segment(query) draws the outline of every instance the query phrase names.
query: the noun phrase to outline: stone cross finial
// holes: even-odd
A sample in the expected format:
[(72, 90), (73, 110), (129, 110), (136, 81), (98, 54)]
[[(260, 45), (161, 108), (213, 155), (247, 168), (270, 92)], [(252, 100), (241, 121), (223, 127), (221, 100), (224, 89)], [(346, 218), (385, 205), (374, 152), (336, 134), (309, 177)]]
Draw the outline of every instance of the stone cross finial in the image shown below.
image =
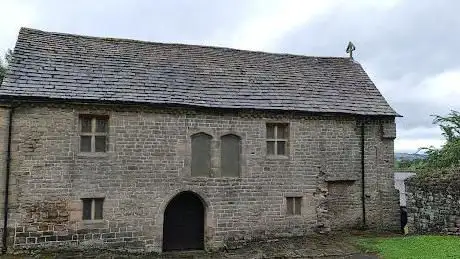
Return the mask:
[(353, 51), (356, 49), (353, 43), (350, 41), (348, 44), (347, 48), (346, 49), (346, 53), (349, 53), (350, 54), (350, 58), (353, 58)]

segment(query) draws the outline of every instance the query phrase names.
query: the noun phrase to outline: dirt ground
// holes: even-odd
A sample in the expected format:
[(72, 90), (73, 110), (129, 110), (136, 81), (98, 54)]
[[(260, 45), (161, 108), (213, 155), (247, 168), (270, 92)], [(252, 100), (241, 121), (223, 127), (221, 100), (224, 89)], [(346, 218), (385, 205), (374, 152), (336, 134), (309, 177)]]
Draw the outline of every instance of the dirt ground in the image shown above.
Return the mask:
[(262, 242), (254, 242), (239, 249), (209, 253), (203, 251), (173, 252), (164, 253), (160, 255), (154, 254), (146, 254), (140, 255), (113, 253), (98, 251), (78, 251), (55, 253), (41, 253), (26, 255), (8, 255), (0, 256), (1, 259), (18, 259), (35, 258), (54, 259), (75, 258), (122, 259), (129, 258), (142, 259), (147, 258), (170, 259), (176, 258), (183, 259), (216, 259), (220, 258), (239, 259), (260, 259), (275, 258), (279, 259), (296, 258), (314, 258), (335, 259), (339, 258), (358, 259), (377, 259), (377, 256), (369, 254), (362, 254), (356, 246), (354, 241), (359, 236), (363, 236), (362, 232), (352, 234), (318, 235), (302, 237), (279, 239)]

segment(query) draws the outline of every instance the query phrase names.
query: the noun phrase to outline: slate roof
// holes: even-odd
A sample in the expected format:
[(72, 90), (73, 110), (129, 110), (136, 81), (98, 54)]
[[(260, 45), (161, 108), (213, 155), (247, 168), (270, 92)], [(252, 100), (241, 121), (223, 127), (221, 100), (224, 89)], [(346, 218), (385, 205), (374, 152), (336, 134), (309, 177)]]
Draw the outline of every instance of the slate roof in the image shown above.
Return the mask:
[(166, 44), (123, 39), (103, 38), (48, 32), (22, 27), (17, 41), (10, 70), (0, 88), (1, 99), (16, 98), (32, 98), (108, 102), (124, 102), (163, 105), (196, 106), (214, 108), (226, 108), (299, 111), (307, 112), (344, 113), (350, 114), (398, 116), (385, 100), (363, 69), (360, 64), (348, 58), (334, 57), (316, 57), (248, 51), (225, 48), (178, 44)]

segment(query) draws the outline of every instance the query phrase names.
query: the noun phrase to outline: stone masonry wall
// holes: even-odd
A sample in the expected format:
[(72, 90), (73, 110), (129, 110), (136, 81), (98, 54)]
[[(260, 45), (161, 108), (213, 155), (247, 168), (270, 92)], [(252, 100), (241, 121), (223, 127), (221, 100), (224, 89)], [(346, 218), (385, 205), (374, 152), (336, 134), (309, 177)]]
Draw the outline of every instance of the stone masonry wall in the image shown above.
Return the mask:
[[(164, 210), (170, 199), (182, 191), (192, 191), (200, 195), (205, 204), (205, 249), (212, 249), (257, 239), (303, 235), (318, 231), (357, 226), (362, 220), (360, 197), (360, 132), (358, 120), (351, 116), (301, 116), (290, 113), (278, 114), (263, 112), (238, 112), (230, 113), (176, 109), (154, 109), (142, 107), (71, 105), (21, 105), (15, 112), (13, 119), (10, 210), (8, 223), (10, 244), (14, 249), (45, 247), (111, 247), (161, 252), (163, 216)], [(393, 229), (398, 226), (398, 203), (392, 180), (394, 120), (366, 121), (366, 191), (367, 223), (374, 229)], [(109, 115), (108, 153), (100, 154), (79, 153), (78, 119), (81, 114)], [(212, 175), (208, 177), (190, 177), (191, 150), (190, 136), (198, 132), (204, 132), (212, 136)], [(240, 135), (242, 142), (241, 177), (235, 178), (220, 177), (220, 136), (230, 133)], [(275, 159), (266, 156), (266, 122), (289, 122), (289, 151), (287, 157)], [(83, 221), (81, 198), (104, 197), (104, 220)], [(302, 214), (293, 216), (286, 215), (286, 198), (290, 196), (302, 197)], [(338, 194), (349, 195), (346, 202), (337, 202), (333, 197)], [(340, 220), (334, 220), (329, 210), (340, 216)], [(1, 128), (0, 134), (7, 132)], [(340, 186), (345, 180), (346, 186)]]
[(352, 181), (338, 181), (334, 182), (328, 182), (328, 211), (330, 216), (333, 220), (334, 224), (331, 226), (333, 230), (339, 229), (348, 229), (360, 225), (362, 217), (361, 218), (362, 211), (356, 208), (361, 208), (361, 193), (360, 186), (358, 186)]
[(408, 220), (409, 231), (417, 233), (439, 233), (460, 235), (460, 172), (456, 171), (446, 175), (441, 175), (434, 173), (431, 175), (415, 176), (406, 180)]

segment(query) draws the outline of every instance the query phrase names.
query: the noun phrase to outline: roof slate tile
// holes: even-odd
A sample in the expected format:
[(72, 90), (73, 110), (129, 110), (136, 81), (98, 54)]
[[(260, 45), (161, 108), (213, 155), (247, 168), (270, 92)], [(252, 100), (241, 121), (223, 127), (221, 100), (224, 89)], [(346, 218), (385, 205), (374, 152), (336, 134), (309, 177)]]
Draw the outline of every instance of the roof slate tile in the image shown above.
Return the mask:
[(362, 68), (360, 64), (348, 58), (334, 57), (316, 57), (248, 51), (225, 48), (190, 45), (157, 43), (123, 39), (102, 38), (49, 32), (26, 28), (21, 28), (10, 68), (0, 88), (0, 97), (55, 98), (70, 100), (93, 100), (116, 102), (126, 101), (143, 103), (169, 105), (200, 106), (214, 108), (230, 108), (280, 110), (371, 115), (399, 116), (396, 112), (391, 108)]

